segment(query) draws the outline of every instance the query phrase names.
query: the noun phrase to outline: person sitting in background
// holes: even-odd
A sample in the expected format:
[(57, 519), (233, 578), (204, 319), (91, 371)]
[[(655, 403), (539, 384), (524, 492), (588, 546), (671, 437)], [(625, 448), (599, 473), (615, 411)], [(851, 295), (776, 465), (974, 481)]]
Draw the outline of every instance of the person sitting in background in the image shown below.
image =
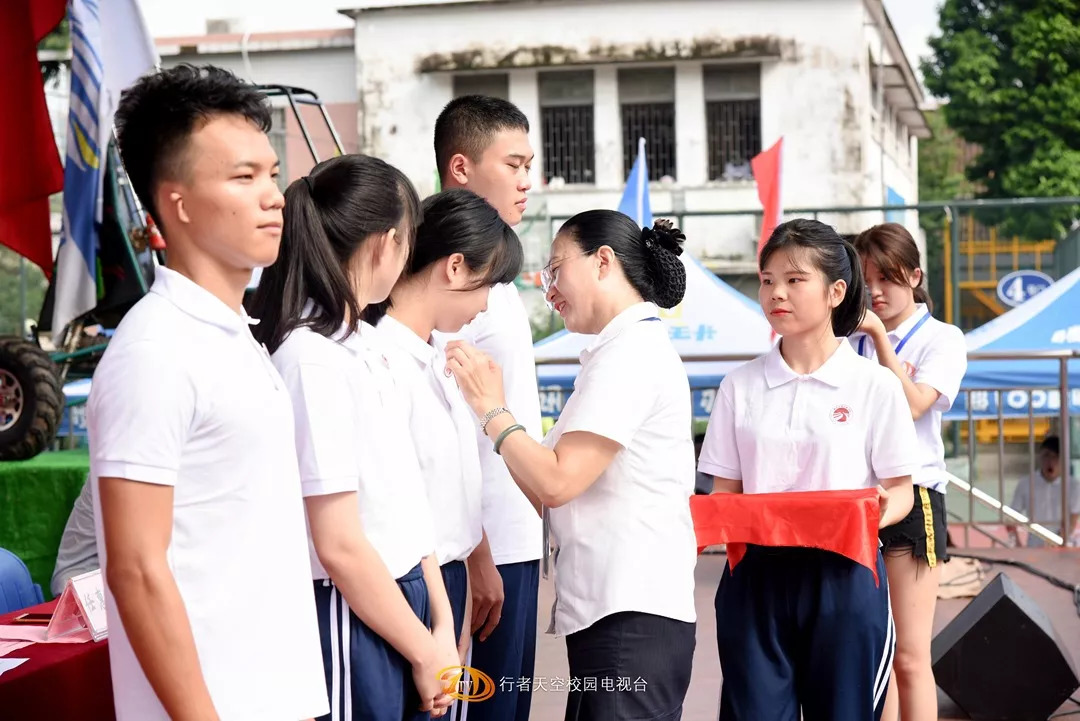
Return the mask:
[[(1062, 514), (1062, 490), (1060, 440), (1056, 435), (1050, 435), (1043, 440), (1038, 452), (1038, 475), (1022, 479), (1015, 490), (1011, 506), (1017, 511), (1028, 516), (1031, 521), (1044, 526), (1068, 541), (1071, 533), (1076, 529), (1080, 511), (1080, 480), (1074, 477), (1069, 480), (1069, 505), (1070, 511), (1068, 527), (1064, 532), (1061, 526)], [(1044, 547), (1047, 543), (1036, 534), (1028, 531), (1026, 546), (1030, 548)], [(1016, 525), (1006, 525), (1009, 535), (1015, 544), (1020, 545)]]
[(69, 579), (100, 568), (93, 506), (92, 485), (88, 478), (75, 502), (64, 529), (53, 574), (50, 583), (50, 590), (55, 597), (60, 595)]

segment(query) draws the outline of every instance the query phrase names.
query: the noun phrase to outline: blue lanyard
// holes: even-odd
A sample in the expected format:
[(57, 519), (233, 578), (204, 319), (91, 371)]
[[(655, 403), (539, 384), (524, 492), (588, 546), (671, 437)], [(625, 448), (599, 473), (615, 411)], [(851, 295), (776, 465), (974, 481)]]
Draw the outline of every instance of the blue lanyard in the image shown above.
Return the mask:
[(649, 318), (644, 318), (639, 321), (640, 322), (654, 321), (658, 321), (662, 320), (658, 317), (647, 317)]
[[(898, 355), (908, 341), (931, 317), (931, 313), (928, 311), (900, 341), (893, 351)], [(858, 355), (864, 356), (864, 350), (866, 335), (864, 335), (859, 339), (858, 350)]]

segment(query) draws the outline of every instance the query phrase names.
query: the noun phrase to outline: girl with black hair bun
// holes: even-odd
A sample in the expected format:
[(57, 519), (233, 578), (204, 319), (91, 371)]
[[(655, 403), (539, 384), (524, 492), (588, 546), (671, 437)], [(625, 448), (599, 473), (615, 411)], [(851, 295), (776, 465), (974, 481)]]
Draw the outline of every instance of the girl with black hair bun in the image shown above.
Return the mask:
[[(556, 425), (541, 444), (528, 437), (505, 404), (500, 369), (486, 355), (461, 342), (449, 344), (446, 364), (519, 486), (537, 507), (549, 508), (552, 535), (559, 548), (555, 556), (557, 601), (552, 622), (554, 633), (566, 636), (570, 676), (597, 679), (608, 689), (570, 688), (565, 719), (678, 719), (689, 683), (695, 642), (694, 572), (697, 548), (688, 504), (695, 482), (689, 381), (658, 312), (682, 302), (687, 276), (681, 259), (684, 234), (665, 220), (643, 229), (630, 218), (612, 210), (591, 210), (573, 217), (562, 226), (551, 246), (551, 260), (541, 273), (546, 300), (562, 316), (569, 331), (597, 336), (582, 356), (582, 368)], [(634, 680), (633, 686), (614, 685), (622, 677)]]
[[(845, 338), (858, 329), (866, 311), (861, 266), (854, 248), (830, 227), (817, 221), (800, 219), (778, 225), (759, 255), (760, 304), (780, 341), (766, 354), (728, 373), (719, 387), (699, 461), (699, 470), (714, 476), (714, 492), (755, 494), (878, 489), (879, 527), (890, 526), (906, 516), (912, 506), (912, 473), (917, 469), (914, 425), (899, 380), (889, 371), (860, 357)], [(855, 528), (868, 536), (861, 554), (874, 559), (875, 571), (840, 553), (818, 549), (851, 547), (853, 530), (847, 523), (824, 527), (804, 528), (796, 540), (814, 539), (812, 545), (784, 545), (793, 536), (770, 527), (771, 545), (749, 545), (735, 572), (727, 565), (715, 598), (718, 649), (723, 675), (720, 721), (800, 718), (810, 721), (870, 721), (881, 718), (895, 638), (884, 562), (872, 529)], [(776, 513), (782, 513), (782, 500), (774, 499)]]

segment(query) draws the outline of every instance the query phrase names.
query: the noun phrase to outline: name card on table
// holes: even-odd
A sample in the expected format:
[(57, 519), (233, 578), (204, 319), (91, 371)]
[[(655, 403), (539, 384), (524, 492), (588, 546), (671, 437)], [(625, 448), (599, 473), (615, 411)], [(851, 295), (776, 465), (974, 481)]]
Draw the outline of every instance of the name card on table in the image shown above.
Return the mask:
[(46, 638), (50, 640), (87, 630), (95, 642), (106, 638), (108, 633), (105, 603), (104, 582), (99, 569), (69, 579), (53, 613), (53, 617), (46, 631)]

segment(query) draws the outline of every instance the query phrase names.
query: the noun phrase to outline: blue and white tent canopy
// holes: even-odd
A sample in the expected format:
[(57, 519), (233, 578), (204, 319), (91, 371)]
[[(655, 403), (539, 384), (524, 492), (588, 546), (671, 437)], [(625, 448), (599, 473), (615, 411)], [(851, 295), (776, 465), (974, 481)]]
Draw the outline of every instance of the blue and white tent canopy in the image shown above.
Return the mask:
[[(687, 272), (687, 289), (683, 302), (675, 308), (660, 314), (675, 348), (682, 358), (694, 392), (694, 416), (708, 416), (715, 390), (724, 376), (742, 362), (697, 361), (693, 359), (722, 355), (764, 354), (771, 348), (771, 328), (757, 304), (718, 278), (685, 252), (681, 257)], [(573, 363), (537, 366), (542, 405), (545, 415), (557, 415), (574, 382), (580, 367)], [(578, 334), (562, 331), (534, 344), (535, 360), (574, 360), (595, 340), (595, 336)]]
[[(968, 352), (989, 351), (1080, 350), (1080, 269), (1076, 269), (1031, 299), (966, 335)], [(977, 360), (971, 362), (962, 384), (963, 389), (1001, 389), (1006, 415), (1027, 416), (1029, 389), (1057, 388), (1059, 384), (1059, 360)], [(1060, 411), (1059, 392), (1033, 389), (1030, 393), (1034, 415), (1057, 415)], [(1080, 414), (1080, 359), (1072, 359), (1068, 365), (1071, 413)], [(972, 407), (976, 416), (997, 415), (995, 392), (972, 391)], [(964, 418), (967, 414), (965, 400), (963, 392), (947, 417)]]

